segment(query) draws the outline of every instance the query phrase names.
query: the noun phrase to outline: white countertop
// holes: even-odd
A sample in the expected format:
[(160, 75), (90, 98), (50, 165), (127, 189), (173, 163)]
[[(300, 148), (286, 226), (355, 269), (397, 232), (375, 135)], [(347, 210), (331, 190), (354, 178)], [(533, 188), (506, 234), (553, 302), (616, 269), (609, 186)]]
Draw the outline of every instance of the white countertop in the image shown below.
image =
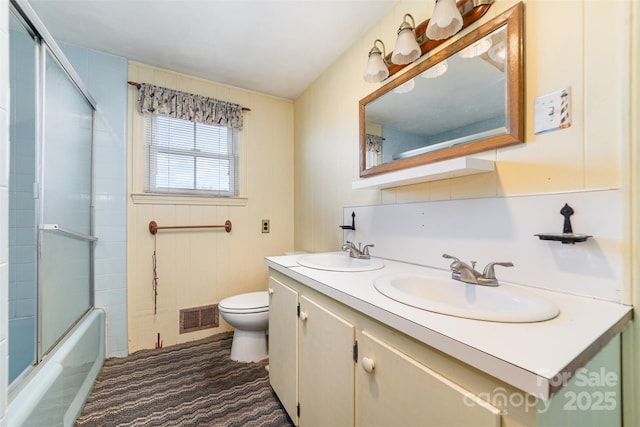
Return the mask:
[(408, 306), (386, 297), (374, 288), (373, 281), (382, 274), (397, 273), (421, 273), (439, 277), (450, 277), (450, 272), (385, 259), (383, 269), (361, 272), (337, 272), (312, 269), (298, 265), (296, 261), (299, 255), (265, 257), (266, 265), (358, 311), (515, 387), (543, 399), (547, 400), (562, 387), (561, 381), (553, 381), (556, 375), (571, 374), (584, 365), (613, 337), (621, 331), (632, 316), (632, 307), (607, 301), (526, 287), (530, 292), (553, 301), (560, 309), (560, 315), (548, 321), (533, 323), (503, 323), (473, 320), (440, 314)]

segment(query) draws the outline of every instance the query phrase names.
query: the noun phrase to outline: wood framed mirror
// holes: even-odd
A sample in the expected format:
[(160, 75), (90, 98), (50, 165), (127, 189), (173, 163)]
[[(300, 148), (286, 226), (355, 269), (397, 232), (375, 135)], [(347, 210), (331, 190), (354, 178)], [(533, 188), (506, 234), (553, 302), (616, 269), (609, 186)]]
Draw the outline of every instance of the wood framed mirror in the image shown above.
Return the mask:
[(360, 140), (360, 177), (366, 177), (508, 146), (524, 142), (524, 107), (523, 3), (518, 4), (437, 52), (361, 100), (359, 104)]

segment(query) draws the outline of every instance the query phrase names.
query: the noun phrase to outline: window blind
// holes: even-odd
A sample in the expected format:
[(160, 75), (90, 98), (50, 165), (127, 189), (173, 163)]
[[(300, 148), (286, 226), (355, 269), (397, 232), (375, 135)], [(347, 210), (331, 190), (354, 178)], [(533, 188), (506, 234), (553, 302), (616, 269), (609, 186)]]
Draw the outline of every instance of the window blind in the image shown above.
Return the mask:
[(223, 126), (208, 125), (160, 115), (145, 114), (146, 126), (146, 192), (167, 193), (200, 194), (220, 196), (238, 196), (237, 179), (237, 130)]

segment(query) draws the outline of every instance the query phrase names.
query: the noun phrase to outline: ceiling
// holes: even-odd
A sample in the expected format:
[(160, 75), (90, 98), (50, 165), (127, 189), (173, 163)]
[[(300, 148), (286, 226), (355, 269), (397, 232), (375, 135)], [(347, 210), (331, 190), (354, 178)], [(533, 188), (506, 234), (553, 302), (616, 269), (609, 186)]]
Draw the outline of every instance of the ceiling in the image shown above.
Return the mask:
[[(349, 47), (394, 4), (395, 0), (103, 0), (29, 0), (31, 5), (56, 40), (124, 57), (131, 60), (274, 96), (294, 99)], [(363, 68), (367, 62), (363, 56)]]

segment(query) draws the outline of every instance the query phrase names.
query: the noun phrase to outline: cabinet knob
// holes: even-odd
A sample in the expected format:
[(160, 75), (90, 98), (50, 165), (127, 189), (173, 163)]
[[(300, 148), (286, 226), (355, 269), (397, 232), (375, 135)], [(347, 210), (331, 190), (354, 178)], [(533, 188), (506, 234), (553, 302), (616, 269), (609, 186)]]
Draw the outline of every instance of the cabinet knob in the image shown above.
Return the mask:
[(374, 360), (363, 356), (362, 360), (362, 364), (363, 368), (367, 373), (371, 373), (374, 371), (375, 365)]
[(306, 321), (308, 318), (308, 314), (306, 312), (302, 311), (301, 311), (299, 316), (302, 321)]
[(273, 295), (274, 293), (274, 289), (272, 288), (268, 288), (268, 293), (269, 295)]

